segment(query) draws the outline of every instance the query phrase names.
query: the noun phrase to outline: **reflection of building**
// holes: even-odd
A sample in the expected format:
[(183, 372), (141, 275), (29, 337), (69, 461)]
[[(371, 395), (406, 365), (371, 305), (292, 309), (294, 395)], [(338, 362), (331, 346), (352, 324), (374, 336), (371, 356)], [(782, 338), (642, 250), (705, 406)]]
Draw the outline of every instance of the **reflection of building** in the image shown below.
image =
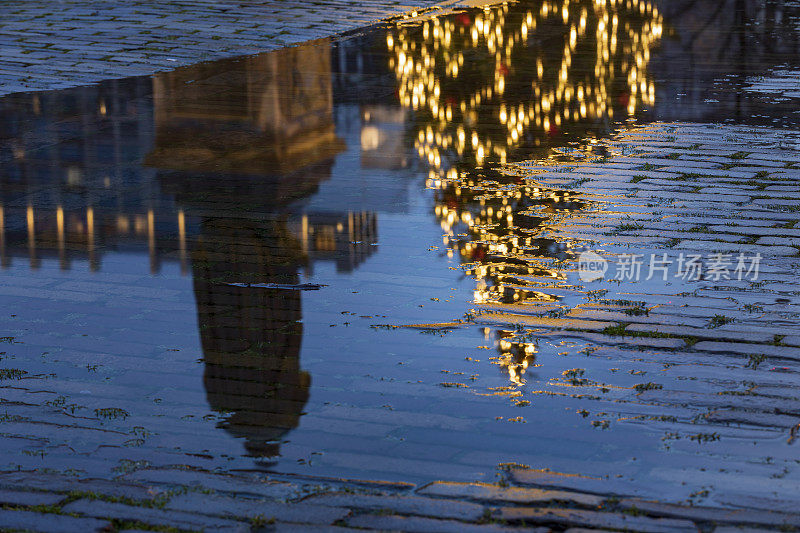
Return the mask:
[(346, 211), (328, 199), (327, 209), (306, 209), (310, 198), (318, 196), (320, 184), (330, 182), (335, 156), (347, 147), (336, 133), (328, 42), (319, 42), (252, 58), (205, 64), (157, 76), (151, 87), (149, 80), (126, 80), (42, 95), (23, 95), (0, 99), (0, 161), (0, 258), (6, 267), (14, 256), (28, 257), (33, 268), (52, 256), (65, 270), (86, 259), (92, 269), (103, 269), (102, 255), (114, 251), (148, 259), (153, 273), (163, 261), (179, 261), (185, 274), (192, 275), (206, 366), (204, 380), (210, 405), (225, 416), (220, 426), (243, 440), (250, 455), (273, 457), (283, 436), (297, 425), (309, 392), (310, 378), (300, 366), (302, 304), (300, 291), (262, 285), (299, 283), (301, 271), (318, 261), (335, 263), (338, 271), (351, 271), (377, 250), (377, 215), (353, 202)]
[[(269, 286), (299, 284), (299, 271), (317, 260), (332, 260), (343, 270), (350, 270), (362, 262), (375, 249), (370, 245), (376, 242), (375, 215), (369, 213), (341, 215), (304, 215), (290, 219), (285, 211), (287, 200), (275, 191), (291, 190), (287, 182), (303, 174), (302, 168), (288, 174), (239, 176), (226, 174), (160, 171), (163, 188), (174, 194), (177, 202), (191, 217), (199, 220), (198, 233), (189, 245), (200, 333), (205, 361), (204, 381), (209, 405), (226, 417), (220, 425), (233, 435), (244, 439), (247, 452), (254, 457), (273, 457), (278, 455), (280, 441), (288, 431), (297, 426), (309, 393), (310, 376), (300, 368), (302, 332), (302, 303), (300, 290)], [(306, 171), (312, 176), (317, 175), (319, 165), (311, 164)], [(305, 185), (310, 185), (309, 176), (300, 181)]]
[(244, 440), (248, 453), (259, 458), (279, 455), (279, 444), (286, 433), (297, 425), (309, 394), (310, 376), (300, 368), (302, 303), (300, 290), (269, 286), (298, 284), (299, 270), (315, 259), (334, 259), (342, 270), (352, 269), (370, 254), (376, 241), (375, 216), (369, 213), (291, 215), (289, 205), (315, 193), (321, 183), (329, 179), (334, 156), (344, 147), (334, 132), (329, 49), (320, 42), (231, 62), (231, 70), (199, 64), (155, 77), (156, 144), (146, 162), (158, 168), (163, 189), (175, 194), (178, 204), (199, 221), (199, 232), (190, 249), (200, 330), (206, 366), (204, 379), (208, 400), (214, 410), (227, 414), (220, 426)]
[(299, 367), (302, 335), (302, 311), (300, 291), (286, 289), (243, 287), (235, 284), (294, 284), (298, 282), (297, 270), (305, 261), (299, 242), (289, 233), (282, 220), (258, 221), (238, 219), (210, 218), (202, 223), (202, 232), (192, 252), (193, 277), (205, 366), (204, 380), (208, 400), (213, 409), (227, 414), (221, 426), (234, 435), (243, 438), (249, 454), (258, 457), (277, 456), (280, 441), (287, 432), (298, 425), (300, 416), (309, 394), (310, 376)]
[[(63, 269), (69, 268), (72, 258), (86, 257), (92, 270), (101, 268), (103, 254), (111, 248), (129, 251), (149, 250), (152, 268), (157, 269), (160, 257), (170, 246), (161, 246), (156, 234), (168, 234), (177, 238), (179, 214), (170, 200), (159, 195), (153, 179), (155, 172), (137, 168), (135, 162), (142, 158), (152, 143), (152, 109), (146, 99), (150, 84), (141, 78), (106, 83), (86, 88), (29, 95), (13, 95), (0, 100), (0, 137), (0, 158), (3, 162), (0, 176), (0, 250), (3, 266), (9, 266), (13, 256), (28, 257), (31, 267), (37, 267), (43, 258), (57, 257)], [(160, 213), (170, 212), (168, 222)]]
[(309, 263), (306, 268), (310, 270), (315, 261), (334, 261), (338, 271), (346, 272), (355, 269), (374, 252), (377, 241), (377, 216), (370, 212), (355, 213), (351, 212), (344, 216), (334, 213), (315, 213), (303, 215), (299, 220), (295, 219), (291, 221), (289, 226), (293, 234), (300, 236), (302, 248), (309, 258)]
[[(148, 255), (151, 272), (156, 273), (163, 262), (179, 261), (185, 274), (189, 272), (189, 246), (199, 230), (197, 211), (190, 215), (174, 203), (170, 184), (163, 179), (164, 172), (139, 164), (143, 160), (161, 168), (226, 172), (229, 190), (237, 183), (239, 199), (259, 204), (261, 194), (284, 203), (313, 195), (320, 183), (330, 179), (333, 158), (345, 145), (334, 133), (329, 44), (320, 42), (285, 53), (266, 54), (245, 60), (222, 61), (160, 75), (154, 80), (138, 78), (105, 82), (100, 85), (39, 94), (11, 95), (0, 100), (0, 253), (0, 266), (8, 267), (15, 257), (24, 258), (34, 269), (45, 259), (56, 258), (63, 269), (71, 268), (75, 260), (87, 260), (91, 270), (102, 269), (103, 255), (112, 251)], [(293, 208), (288, 222), (300, 241), (308, 244), (313, 255), (317, 241), (326, 248), (312, 259), (335, 261), (339, 270), (351, 270), (372, 251), (369, 239), (349, 239), (348, 227), (357, 232), (360, 219), (376, 217), (354, 204), (348, 210), (301, 214)], [(267, 181), (241, 178), (278, 172), (301, 170), (288, 179)], [(212, 191), (199, 191), (193, 202), (197, 208), (202, 196), (209, 205), (219, 206)], [(339, 252), (333, 255), (325, 238), (333, 226)], [(210, 185), (219, 175), (206, 175)], [(217, 82), (226, 86), (227, 91), (218, 90)], [(167, 160), (158, 159), (170, 149)]]
[(285, 174), (317, 162), (327, 160), (344, 148), (334, 131), (330, 47), (324, 40), (277, 52), (259, 55), (228, 62), (230, 68), (220, 69), (220, 63), (206, 63), (157, 75), (154, 82), (155, 121), (157, 134), (156, 148), (147, 160), (155, 166), (186, 170), (213, 168), (217, 172), (228, 172), (242, 174)]

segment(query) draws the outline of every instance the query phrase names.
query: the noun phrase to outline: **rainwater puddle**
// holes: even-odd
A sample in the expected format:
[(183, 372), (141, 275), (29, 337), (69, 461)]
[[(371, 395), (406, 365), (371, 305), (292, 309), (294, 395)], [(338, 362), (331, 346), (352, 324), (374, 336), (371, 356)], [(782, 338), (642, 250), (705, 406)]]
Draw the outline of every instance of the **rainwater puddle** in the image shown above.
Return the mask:
[[(3, 380), (0, 398), (49, 408), (3, 422), (2, 469), (43, 467), (104, 475), (144, 465), (186, 464), (208, 468), (255, 469), (309, 475), (422, 482), (436, 479), (493, 481), (500, 465), (513, 463), (613, 480), (623, 491), (680, 500), (716, 482), (718, 473), (731, 467), (753, 477), (770, 468), (759, 460), (786, 453), (782, 433), (753, 429), (719, 442), (691, 424), (698, 412), (686, 405), (646, 403), (636, 396), (654, 382), (688, 383), (689, 377), (640, 346), (605, 344), (585, 333), (526, 327), (528, 318), (564, 318), (574, 309), (644, 314), (635, 294), (624, 300), (584, 286), (574, 267), (582, 245), (557, 230), (604, 206), (570, 177), (576, 165), (596, 166), (625, 151), (604, 141), (654, 120), (796, 126), (792, 93), (779, 100), (737, 89), (775, 68), (798, 68), (797, 43), (784, 38), (798, 27), (797, 8), (783, 7), (781, 23), (770, 23), (778, 4), (700, 2), (671, 4), (663, 13), (652, 2), (638, 1), (525, 1), (384, 25), (335, 40), (325, 39), (270, 53), (70, 90), (14, 95), (0, 99), (0, 260), (1, 367), (26, 372)], [(537, 171), (563, 176), (559, 187), (539, 183)]]

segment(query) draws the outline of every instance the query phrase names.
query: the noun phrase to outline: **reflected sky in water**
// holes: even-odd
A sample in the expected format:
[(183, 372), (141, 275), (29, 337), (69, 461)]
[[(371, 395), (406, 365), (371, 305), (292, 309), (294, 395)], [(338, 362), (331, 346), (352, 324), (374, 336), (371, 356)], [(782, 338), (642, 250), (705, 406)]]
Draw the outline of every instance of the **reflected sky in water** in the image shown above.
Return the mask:
[[(367, 32), (245, 58), (202, 64), (156, 75), (64, 91), (9, 96), (0, 100), (0, 325), (17, 343), (7, 347), (2, 364), (29, 372), (20, 388), (52, 391), (82, 417), (112, 407), (130, 415), (106, 423), (132, 438), (122, 447), (68, 449), (53, 442), (5, 443), (3, 467), (40, 467), (25, 450), (46, 448), (49, 467), (104, 473), (125, 460), (418, 481), (439, 478), (492, 480), (498, 463), (517, 462), (556, 469), (643, 479), (667, 455), (658, 432), (634, 425), (603, 432), (574, 414), (589, 399), (532, 393), (575, 382), (568, 369), (587, 343), (524, 336), (514, 329), (472, 325), (479, 312), (526, 314), (542, 307), (556, 314), (586, 297), (559, 265), (576, 255), (570, 244), (540, 235), (594, 205), (580, 197), (580, 183), (557, 191), (540, 186), (512, 162), (526, 160), (551, 165), (601, 159), (606, 155), (597, 141), (634, 124), (658, 120), (742, 120), (763, 124), (796, 125), (793, 102), (734, 90), (773, 67), (797, 65), (797, 10), (775, 2), (677, 2), (664, 8), (650, 1), (525, 1), (386, 25)], [(691, 468), (704, 459), (691, 453), (670, 458)]]

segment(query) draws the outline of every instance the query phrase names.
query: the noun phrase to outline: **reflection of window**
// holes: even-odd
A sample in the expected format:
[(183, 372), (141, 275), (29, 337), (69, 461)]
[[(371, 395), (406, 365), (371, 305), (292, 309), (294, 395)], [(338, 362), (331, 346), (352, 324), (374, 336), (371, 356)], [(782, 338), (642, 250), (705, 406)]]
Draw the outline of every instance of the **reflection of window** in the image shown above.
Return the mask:
[(147, 231), (147, 221), (145, 215), (136, 215), (134, 223), (135, 231), (138, 234), (145, 234)]
[(118, 215), (117, 222), (117, 228), (120, 233), (125, 234), (130, 230), (130, 221), (126, 216), (122, 215)]
[(332, 226), (324, 226), (322, 227), (316, 228), (315, 235), (315, 247), (317, 251), (336, 251), (335, 228)]
[(375, 126), (366, 126), (362, 128), (361, 135), (361, 149), (365, 151), (374, 150), (378, 148), (380, 144), (380, 131)]
[(73, 187), (81, 185), (83, 181), (83, 177), (81, 169), (76, 167), (69, 167), (67, 170), (67, 185)]

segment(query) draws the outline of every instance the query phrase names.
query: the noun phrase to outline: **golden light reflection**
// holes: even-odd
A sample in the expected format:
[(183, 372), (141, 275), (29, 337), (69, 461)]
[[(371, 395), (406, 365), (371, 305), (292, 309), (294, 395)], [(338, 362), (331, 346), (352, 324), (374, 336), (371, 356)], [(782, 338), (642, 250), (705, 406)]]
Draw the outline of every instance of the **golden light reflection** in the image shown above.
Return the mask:
[[(421, 157), (437, 170), (447, 167), (445, 153), (460, 161), (469, 160), (481, 165), (488, 161), (506, 162), (509, 153), (532, 135), (556, 135), (565, 121), (594, 121), (612, 119), (620, 105), (629, 116), (641, 107), (654, 104), (654, 85), (646, 73), (651, 51), (663, 32), (661, 15), (653, 4), (645, 0), (547, 0), (486, 8), (482, 11), (430, 18), (420, 27), (399, 25), (387, 35), (386, 43), (398, 83), (398, 95), (402, 105), (417, 111), (420, 128), (415, 147)], [(465, 57), (469, 68), (464, 68)]]
[(156, 247), (155, 220), (154, 210), (150, 209), (147, 213), (147, 233), (150, 262), (150, 270), (153, 275), (159, 271), (158, 258)]
[[(415, 150), (428, 167), (427, 187), (436, 191), (435, 214), (441, 225), (449, 257), (458, 257), (462, 269), (476, 280), (473, 301), (481, 310), (544, 315), (563, 311), (553, 287), (567, 284), (562, 264), (572, 256), (571, 244), (546, 237), (547, 231), (587, 206), (573, 191), (545, 189), (527, 174), (506, 166), (508, 162), (544, 157), (546, 164), (568, 159), (560, 148), (571, 142), (587, 146), (594, 130), (608, 131), (614, 118), (623, 119), (654, 103), (655, 89), (647, 70), (651, 52), (663, 33), (662, 17), (653, 3), (645, 0), (538, 0), (507, 4), (430, 19), (417, 26), (399, 24), (388, 32), (386, 43), (401, 105), (414, 111), (416, 127), (413, 137)], [(494, 361), (506, 369), (513, 384), (520, 385), (537, 352), (536, 344), (501, 331), (496, 346), (500, 354)], [(592, 150), (576, 150), (583, 158)]]
[(516, 385), (520, 385), (524, 384), (524, 376), (530, 367), (534, 366), (535, 357), (538, 352), (538, 347), (535, 342), (528, 340), (521, 340), (516, 338), (513, 331), (502, 330), (498, 332), (497, 346), (500, 356), (489, 358), (502, 367), (508, 372), (509, 380)]
[(188, 274), (188, 263), (186, 237), (186, 228), (185, 215), (183, 210), (179, 210), (178, 215), (179, 245), (179, 257), (181, 272), (182, 276)]
[(68, 267), (66, 256), (64, 214), (63, 208), (60, 205), (57, 209), (56, 217), (57, 227), (57, 243), (60, 267), (62, 270), (66, 270)]
[(34, 210), (33, 206), (29, 205), (28, 204), (26, 212), (27, 226), (28, 238), (29, 258), (30, 268), (34, 269), (38, 268), (39, 264), (37, 255), (36, 244), (35, 219)]
[(95, 235), (94, 212), (93, 207), (88, 207), (86, 216), (87, 220), (87, 248), (90, 270), (95, 271), (99, 269), (97, 261), (95, 246)]

